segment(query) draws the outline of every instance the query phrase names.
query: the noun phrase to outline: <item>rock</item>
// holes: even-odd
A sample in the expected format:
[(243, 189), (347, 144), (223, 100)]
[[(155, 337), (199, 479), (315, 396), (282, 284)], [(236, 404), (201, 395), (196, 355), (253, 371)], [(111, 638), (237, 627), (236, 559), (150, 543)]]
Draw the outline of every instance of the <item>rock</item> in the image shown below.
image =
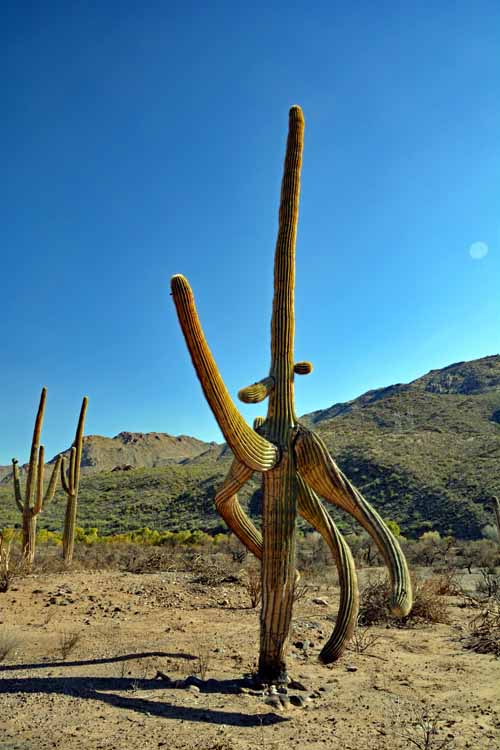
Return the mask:
[(304, 684), (296, 680), (292, 680), (288, 685), (289, 689), (295, 690), (306, 691), (307, 689), (304, 685)]
[(315, 604), (323, 606), (329, 606), (328, 600), (324, 598), (318, 597), (316, 597), (312, 599), (312, 602)]
[(357, 671), (357, 667), (354, 665), (346, 665), (346, 671), (349, 672), (355, 672)]
[(296, 648), (300, 650), (306, 651), (310, 648), (310, 643), (307, 639), (303, 641), (297, 641), (293, 644)]
[(188, 690), (192, 693), (198, 694), (201, 692), (199, 687), (196, 685), (191, 684), (191, 685), (188, 686)]
[(290, 705), (290, 699), (289, 695), (279, 694), (279, 699), (283, 708), (288, 708)]
[(275, 695), (271, 695), (265, 698), (265, 704), (269, 705), (279, 710), (282, 710), (283, 706), (279, 696), (277, 694)]
[(305, 707), (306, 703), (306, 702), (302, 696), (298, 695), (291, 695), (289, 698), (291, 704), (297, 707)]

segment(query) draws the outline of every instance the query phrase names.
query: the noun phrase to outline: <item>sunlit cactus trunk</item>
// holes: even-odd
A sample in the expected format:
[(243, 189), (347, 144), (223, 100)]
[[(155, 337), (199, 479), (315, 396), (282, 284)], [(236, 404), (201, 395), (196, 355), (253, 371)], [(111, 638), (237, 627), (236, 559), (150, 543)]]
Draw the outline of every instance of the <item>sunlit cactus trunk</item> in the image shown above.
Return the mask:
[(35, 559), (36, 539), (37, 517), (32, 511), (32, 509), (29, 509), (25, 512), (23, 512), (22, 521), (22, 558), (28, 569), (32, 568)]
[(83, 436), (85, 419), (88, 402), (87, 396), (83, 398), (74, 441), (70, 454), (70, 460), (68, 473), (66, 473), (65, 457), (63, 457), (61, 465), (61, 480), (62, 486), (67, 495), (67, 499), (63, 535), (63, 558), (67, 566), (72, 562), (74, 551), (77, 510), (77, 504), (79, 488), (81, 463), (83, 444)]
[[(297, 579), (295, 568), (295, 526), (297, 511), (321, 534), (331, 549), (339, 572), (340, 596), (338, 615), (333, 633), (321, 652), (320, 658), (325, 664), (338, 659), (352, 634), (358, 614), (359, 598), (354, 562), (348, 547), (317, 495), (347, 511), (361, 523), (376, 541), (390, 570), (392, 586), (391, 607), (395, 615), (407, 615), (412, 605), (411, 585), (406, 562), (397, 541), (380, 517), (341, 473), (320, 439), (297, 422), (294, 405), (294, 375), (307, 375), (313, 369), (309, 362), (294, 362), (294, 309), (295, 249), (298, 218), (304, 123), (301, 107), (293, 106), (289, 114), (289, 129), (282, 184), (274, 270), (274, 292), (271, 328), (271, 365), (269, 375), (239, 391), (238, 396), (243, 402), (254, 404), (269, 398), (267, 418), (257, 418), (252, 431), (236, 408), (225, 386), (204, 336), (188, 281), (181, 274), (172, 277), (171, 288), (183, 334), (204, 393), (225, 438), (235, 457), (226, 480), (216, 496), (216, 509), (245, 546), (261, 561), (262, 597), (259, 678), (264, 683), (287, 681), (286, 652), (292, 614), (294, 586)], [(262, 535), (238, 504), (237, 493), (255, 471), (263, 473)]]
[(49, 503), (54, 497), (61, 460), (60, 456), (56, 460), (46, 492), (44, 494), (44, 448), (40, 441), (47, 392), (45, 386), (42, 390), (34, 428), (24, 498), (22, 493), (17, 459), (12, 459), (13, 471), (14, 495), (16, 504), (22, 515), (22, 559), (29, 570), (33, 566), (35, 555), (37, 516)]
[(294, 405), (294, 308), (295, 248), (298, 217), (304, 126), (302, 111), (297, 107), (292, 107), (289, 117), (289, 130), (282, 185), (274, 271), (274, 295), (271, 328), (271, 358), (269, 398), (267, 418), (259, 431), (280, 450), (280, 462), (263, 475), (263, 514), (262, 599), (259, 674), (264, 682), (286, 681), (285, 655), (292, 613), (295, 576), (295, 530), (298, 492), (293, 444), (294, 432), (297, 422)]

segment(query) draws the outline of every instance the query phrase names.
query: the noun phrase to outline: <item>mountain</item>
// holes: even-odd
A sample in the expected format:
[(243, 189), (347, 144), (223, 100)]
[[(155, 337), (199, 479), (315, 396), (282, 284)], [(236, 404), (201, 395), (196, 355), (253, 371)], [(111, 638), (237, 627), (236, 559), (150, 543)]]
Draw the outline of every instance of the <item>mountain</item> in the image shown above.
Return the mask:
[[(172, 436), (166, 433), (156, 433), (122, 432), (112, 438), (95, 435), (85, 436), (83, 440), (81, 471), (83, 476), (103, 471), (126, 470), (145, 467), (150, 468), (178, 464), (196, 457), (208, 451), (219, 451), (223, 447), (213, 442), (208, 443), (189, 436)], [(11, 466), (1, 466), (0, 471), (0, 481), (11, 481)], [(70, 448), (61, 453), (69, 460)], [(27, 463), (21, 467), (22, 474), (27, 471)], [(55, 462), (57, 455), (49, 463), (48, 469)]]
[[(398, 384), (370, 391), (353, 400), (305, 415), (301, 420), (320, 434), (341, 468), (385, 517), (397, 520), (406, 535), (415, 536), (431, 528), (463, 538), (478, 538), (483, 526), (494, 521), (489, 506), (489, 496), (500, 493), (500, 355), (495, 355), (434, 370), (407, 384)], [(160, 433), (121, 433), (113, 439), (94, 436), (85, 437), (79, 523), (111, 532), (144, 526), (177, 530), (189, 528), (222, 529), (223, 525), (214, 509), (213, 497), (230, 465), (231, 454), (227, 447), (182, 436), (177, 438)], [(5, 477), (0, 483), (0, 525), (19, 521), (11, 497), (10, 479)], [(260, 492), (257, 476), (240, 492), (243, 505), (256, 517), (260, 506)], [(62, 510), (57, 499), (65, 497), (59, 492), (54, 505), (44, 515), (43, 523), (51, 528), (60, 528)], [(356, 528), (350, 518), (335, 510), (333, 514), (345, 530)]]

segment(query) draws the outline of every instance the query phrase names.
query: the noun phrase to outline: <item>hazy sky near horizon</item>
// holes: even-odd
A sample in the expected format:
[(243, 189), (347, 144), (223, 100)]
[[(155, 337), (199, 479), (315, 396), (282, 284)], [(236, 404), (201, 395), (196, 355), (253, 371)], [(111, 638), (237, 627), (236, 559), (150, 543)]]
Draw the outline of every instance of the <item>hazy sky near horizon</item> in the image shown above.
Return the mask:
[[(296, 359), (311, 359), (315, 372), (296, 381), (296, 406), (300, 414), (352, 398), (369, 389), (411, 379), (454, 362), (500, 352), (500, 5), (498, 1), (386, 2), (251, 3), (13, 2), (6, 0), (0, 12), (2, 63), (2, 161), (0, 245), (2, 262), (0, 404), (0, 464), (27, 459), (41, 386), (49, 387), (43, 441), (50, 457), (71, 443), (83, 394), (90, 396), (86, 433), (112, 436), (121, 431), (159, 431), (222, 440), (192, 368), (169, 295), (169, 276), (183, 272), (192, 284), (207, 338), (231, 394), (268, 373), (273, 257), (289, 105), (300, 103), (307, 118), (297, 254), (296, 313)], [(249, 420), (265, 411), (262, 405), (241, 408)]]

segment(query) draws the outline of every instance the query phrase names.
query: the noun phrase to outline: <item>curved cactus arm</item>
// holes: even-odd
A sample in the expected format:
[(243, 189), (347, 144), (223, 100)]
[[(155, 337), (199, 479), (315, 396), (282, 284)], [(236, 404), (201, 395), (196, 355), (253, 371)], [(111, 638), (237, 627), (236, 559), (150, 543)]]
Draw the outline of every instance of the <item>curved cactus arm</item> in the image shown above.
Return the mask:
[(24, 505), (21, 491), (20, 482), (18, 463), (18, 459), (12, 458), (13, 473), (14, 493), (17, 506), (22, 514), (24, 510)]
[(62, 462), (62, 456), (58, 455), (52, 471), (48, 486), (44, 495), (41, 510), (45, 509), (52, 500), (55, 494), (56, 489), (59, 476), (60, 472), (60, 466)]
[(305, 375), (310, 374), (313, 370), (313, 366), (311, 362), (307, 361), (299, 361), (294, 364), (294, 373), (300, 375)]
[(245, 403), (258, 403), (267, 398), (274, 388), (275, 380), (269, 376), (257, 382), (242, 389), (238, 393), (239, 400)]
[(336, 465), (323, 442), (318, 436), (301, 427), (295, 442), (295, 452), (298, 470), (303, 479), (321, 496), (349, 513), (360, 522), (367, 532), (372, 536), (380, 551), (390, 572), (392, 591), (390, 606), (393, 614), (397, 616), (406, 616), (412, 608), (412, 595), (411, 582), (405, 558), (397, 541), (380, 516), (354, 487)]
[(39, 446), (45, 406), (47, 391), (46, 387), (42, 387), (39, 405), (35, 423), (32, 441), (30, 455), (26, 489), (26, 505), (31, 506), (36, 494), (37, 470), (37, 461), (39, 450)]
[(40, 444), (38, 455), (37, 477), (36, 488), (36, 492), (35, 501), (33, 507), (33, 514), (38, 514), (42, 510), (43, 504), (43, 492), (44, 466), (44, 446)]
[(261, 560), (262, 554), (262, 535), (241, 507), (236, 494), (252, 476), (253, 471), (236, 459), (234, 459), (227, 476), (221, 488), (214, 498), (217, 510), (229, 527), (248, 550)]
[(69, 484), (66, 475), (66, 458), (64, 455), (61, 457), (60, 472), (60, 476), (61, 482), (63, 489), (67, 494), (71, 494)]
[(76, 488), (75, 482), (76, 478), (76, 456), (77, 450), (75, 446), (72, 446), (70, 453), (70, 459), (69, 474), (68, 481), (70, 489), (70, 494), (74, 496)]
[(251, 469), (265, 472), (272, 468), (278, 460), (278, 450), (274, 445), (253, 431), (236, 408), (228, 392), (206, 341), (197, 312), (192, 291), (186, 278), (181, 275), (174, 275), (171, 280), (171, 289), (181, 327), (200, 383), (208, 403), (231, 450), (238, 459)]
[(336, 661), (340, 657), (351, 637), (356, 624), (359, 608), (359, 592), (354, 560), (349, 547), (329, 515), (324, 508), (319, 498), (298, 474), (298, 511), (323, 537), (332, 552), (338, 572), (340, 589), (340, 598), (339, 607), (334, 629), (332, 634), (320, 653), (320, 660), (326, 664)]

